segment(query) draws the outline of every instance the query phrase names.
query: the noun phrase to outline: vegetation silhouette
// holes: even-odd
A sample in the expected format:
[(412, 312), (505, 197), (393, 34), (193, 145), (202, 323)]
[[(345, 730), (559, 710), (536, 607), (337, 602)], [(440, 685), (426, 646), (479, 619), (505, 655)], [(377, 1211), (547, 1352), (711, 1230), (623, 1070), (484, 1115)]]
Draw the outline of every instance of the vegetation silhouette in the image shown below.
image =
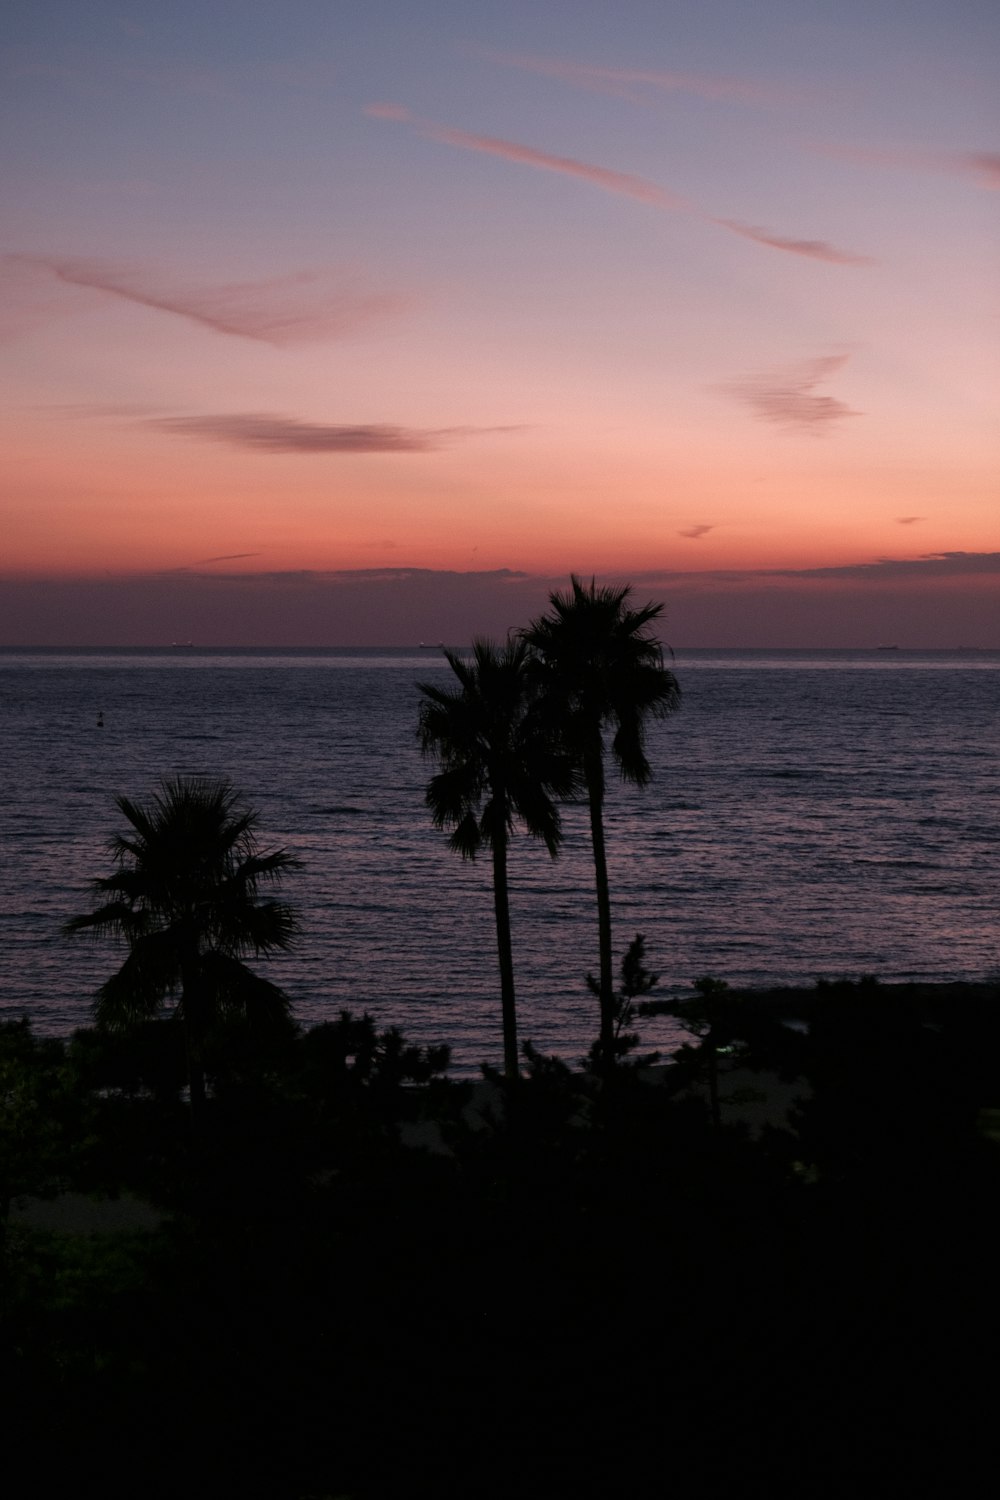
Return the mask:
[[(865, 985), (717, 1001), (733, 1044), (746, 1040), (746, 1064), (779, 1056), (813, 1093), (783, 1129), (752, 1135), (664, 1082), (627, 1066), (606, 1081), (531, 1052), (510, 1113), (467, 1110), (473, 1089), (438, 1077), (447, 1057), (351, 1014), (226, 1065), (206, 1108), (202, 1149), (192, 1152), (183, 1109), (159, 1107), (181, 1076), (163, 1071), (152, 1032), (80, 1033), (69, 1043), (33, 1039), (25, 1022), (0, 1029), (0, 1139), (9, 1124), (15, 1192), (136, 1192), (163, 1210), (143, 1232), (70, 1233), (31, 1227), (16, 1211), (0, 1253), (0, 1403), (25, 1465), (7, 1465), (11, 1500), (73, 1489), (131, 1498), (138, 1473), (149, 1497), (237, 1494), (260, 1500), (346, 1495), (506, 1496), (510, 1475), (491, 1459), (513, 1435), (532, 1478), (550, 1492), (660, 1494), (666, 1478), (708, 1496), (852, 1493), (861, 1472), (873, 1491), (946, 1494), (972, 1488), (989, 1457), (991, 1387), (982, 1359), (996, 1328), (995, 1214), (1000, 1152), (976, 1127), (981, 1107), (997, 1104), (998, 992), (925, 997)], [(447, 1119), (443, 1149), (430, 1149), (408, 1123)], [(624, 988), (646, 989), (642, 955)], [(180, 1040), (168, 1020), (146, 1024)]]
[(511, 639), (501, 646), (487, 639), (476, 639), (469, 660), (447, 650), (444, 654), (460, 686), (452, 690), (427, 682), (417, 684), (423, 696), (419, 711), (418, 736), (424, 754), (437, 760), (440, 768), (427, 785), (426, 800), (436, 827), (451, 830), (449, 845), (466, 860), (473, 860), (484, 847), (491, 850), (495, 917), (500, 978), (505, 1075), (517, 1079), (519, 1060), (509, 897), (508, 852), (513, 829), (518, 821), (556, 857), (563, 836), (556, 798), (569, 796), (576, 785), (575, 762), (552, 732), (551, 719), (542, 713), (525, 640)]
[(4, 1247), (12, 1202), (24, 1193), (46, 1193), (54, 1189), (67, 1165), (66, 1141), (68, 1124), (78, 1125), (74, 1112), (74, 1100), (62, 1067), (64, 1056), (62, 1043), (54, 1038), (36, 1038), (27, 1018), (0, 1022), (0, 1254)]
[(68, 935), (86, 932), (124, 944), (128, 951), (120, 969), (98, 989), (93, 1009), (98, 1028), (117, 1032), (156, 1017), (171, 997), (177, 997), (174, 1013), (183, 1028), (193, 1117), (200, 1115), (205, 1095), (204, 1048), (214, 1028), (232, 1019), (271, 1036), (288, 1030), (290, 1001), (282, 989), (252, 972), (242, 960), (289, 949), (297, 926), (290, 905), (260, 896), (261, 887), (276, 883), (297, 863), (286, 850), (260, 853), (255, 833), (257, 814), (244, 805), (241, 795), (228, 779), (180, 778), (163, 780), (147, 805), (121, 795), (116, 801), (130, 828), (109, 840), (116, 871), (93, 882), (95, 896), (106, 898), (95, 910), (72, 918), (63, 929)]
[(694, 996), (658, 1004), (657, 1009), (674, 1015), (683, 1022), (685, 1028), (699, 1038), (698, 1048), (685, 1044), (679, 1050), (675, 1059), (681, 1072), (692, 1080), (704, 1079), (707, 1085), (709, 1105), (713, 1128), (720, 1129), (722, 1120), (719, 1081), (719, 1059), (721, 1050), (733, 1051), (737, 1033), (734, 1008), (739, 1005), (726, 982), (712, 976), (705, 976), (694, 982)]
[[(656, 1495), (672, 1482), (707, 1496), (855, 1493), (860, 1472), (872, 1493), (965, 1493), (993, 1461), (988, 1355), (1000, 1324), (994, 1229), (1000, 1154), (989, 1123), (1000, 1113), (1000, 997), (995, 986), (881, 987), (872, 980), (753, 995), (705, 977), (686, 1000), (657, 1000), (639, 932), (622, 959), (607, 1041), (603, 979), (586, 978), (602, 1003), (602, 1032), (582, 1073), (525, 1045), (526, 1076), (491, 1074), (478, 1086), (447, 1080), (448, 1048), (418, 1046), (350, 1011), (303, 1034), (290, 1025), (287, 997), (248, 971), (243, 959), (287, 947), (295, 930), (291, 909), (259, 894), (295, 863), (285, 852), (259, 853), (250, 814), (229, 782), (165, 781), (149, 808), (118, 799), (131, 831), (112, 840), (116, 873), (93, 884), (101, 905), (66, 925), (126, 944), (126, 961), (97, 997), (97, 1026), (64, 1041), (35, 1038), (27, 1021), (0, 1024), (0, 1405), (25, 1465), (4, 1475), (12, 1499), (69, 1490), (158, 1497), (234, 1494), (264, 1500), (408, 1494), (507, 1496), (512, 1439), (535, 1489)], [(516, 789), (558, 848), (558, 799), (578, 788), (587, 741), (547, 663), (523, 634), (503, 649), (479, 642), (470, 662), (448, 656), (460, 690), (423, 686), (420, 733), (441, 764), (427, 803), (464, 858), (508, 842), (518, 819), (534, 832)], [(164, 1211), (143, 1233), (91, 1234), (34, 1229), (12, 1201), (64, 1192), (136, 1193)], [(718, 1084), (732, 1061), (793, 1085), (776, 1123), (739, 1124)], [(634, 1017), (669, 1011), (699, 1039), (663, 1070), (619, 1065), (635, 1049)], [(186, 1061), (214, 1082), (195, 1150), (181, 1094)], [(642, 752), (641, 722), (668, 702), (654, 697), (622, 741)], [(506, 698), (482, 663), (505, 658), (513, 678)], [(503, 779), (509, 750), (523, 780)], [(483, 1108), (491, 1088), (510, 1109)]]
[(553, 727), (580, 770), (587, 794), (595, 871), (599, 945), (600, 1064), (605, 1073), (613, 1068), (615, 1056), (615, 1013), (610, 896), (604, 826), (606, 730), (611, 730), (610, 754), (623, 780), (644, 787), (652, 772), (645, 750), (648, 719), (665, 717), (679, 707), (680, 689), (674, 676), (664, 665), (663, 648), (649, 628), (660, 616), (664, 605), (650, 603), (633, 609), (631, 587), (598, 586), (593, 578), (588, 586), (572, 574), (570, 592), (550, 594), (551, 612), (533, 621), (520, 635), (531, 649), (532, 669)]
[[(640, 1035), (631, 1029), (639, 1013), (638, 1007), (658, 984), (659, 975), (647, 969), (645, 961), (645, 937), (638, 932), (621, 959), (619, 987), (613, 992), (614, 1010), (614, 1057), (617, 1064), (621, 1064), (640, 1043)], [(603, 1064), (603, 1037), (599, 1036), (591, 1048), (585, 1063), (593, 1073), (601, 1073)], [(589, 972), (586, 977), (587, 986), (593, 996), (600, 1000), (600, 984)], [(632, 1066), (650, 1066), (659, 1060), (659, 1054), (652, 1054), (643, 1058), (630, 1060)]]

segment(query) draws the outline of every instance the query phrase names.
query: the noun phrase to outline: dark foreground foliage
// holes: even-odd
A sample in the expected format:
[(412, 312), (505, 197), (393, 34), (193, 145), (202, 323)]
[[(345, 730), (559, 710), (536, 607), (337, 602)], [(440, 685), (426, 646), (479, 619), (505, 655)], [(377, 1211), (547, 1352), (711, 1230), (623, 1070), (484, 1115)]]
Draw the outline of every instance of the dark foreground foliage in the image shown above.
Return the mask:
[(6, 1495), (354, 1497), (645, 1494), (796, 1496), (966, 1494), (992, 1434), (994, 1399), (989, 1364), (997, 1330), (994, 1212), (1000, 1186), (999, 1148), (980, 1127), (983, 1109), (999, 1105), (997, 996), (934, 1008), (856, 989), (812, 997), (808, 1032), (777, 1026), (775, 1007), (743, 1008), (710, 993), (717, 1048), (743, 1046), (745, 1062), (801, 1080), (803, 1100), (790, 1127), (752, 1136), (729, 1121), (724, 1075), (715, 1125), (696, 1057), (664, 1074), (625, 1068), (604, 1084), (535, 1055), (524, 1083), (497, 1083), (485, 1126), (469, 1087), (442, 1078), (445, 1062), (352, 1015), (291, 1040), (279, 1055), (220, 1047), (202, 1130), (193, 1140), (179, 1090), (184, 1064), (140, 1033), (133, 1049), (85, 1032), (66, 1045), (35, 1040), (25, 1026), (0, 1028), (1, 1162), (11, 1195), (68, 1188), (141, 1192), (169, 1214), (157, 1232), (86, 1237), (31, 1232), (12, 1216), (3, 1247), (2, 1359)]

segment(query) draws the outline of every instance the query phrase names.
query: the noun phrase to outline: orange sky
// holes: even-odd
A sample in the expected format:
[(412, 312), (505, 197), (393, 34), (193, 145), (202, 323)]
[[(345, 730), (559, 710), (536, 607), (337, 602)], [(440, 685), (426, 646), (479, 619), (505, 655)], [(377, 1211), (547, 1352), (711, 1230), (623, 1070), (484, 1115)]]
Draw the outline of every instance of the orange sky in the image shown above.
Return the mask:
[[(1000, 644), (995, 241), (1000, 174), (995, 79), (1000, 23), (980, 6), (915, 4), (903, 32), (857, 0), (818, 20), (788, 0), (762, 5), (751, 37), (730, 0), (707, 6), (580, 8), (466, 6), (427, 18), (392, 0), (348, 17), (298, 3), (238, 33), (186, 0), (166, 14), (142, 0), (124, 24), (115, 6), (55, 4), (21, 16), (5, 63), (7, 224), (0, 380), (0, 644), (142, 641), (178, 634), (251, 643), (386, 643), (494, 628), (514, 574), (526, 605), (571, 571), (642, 580), (665, 598), (686, 645), (728, 628), (737, 642), (863, 644), (870, 629), (913, 645)], [(396, 591), (368, 607), (347, 576), (375, 568)], [(437, 582), (417, 599), (413, 569)]]

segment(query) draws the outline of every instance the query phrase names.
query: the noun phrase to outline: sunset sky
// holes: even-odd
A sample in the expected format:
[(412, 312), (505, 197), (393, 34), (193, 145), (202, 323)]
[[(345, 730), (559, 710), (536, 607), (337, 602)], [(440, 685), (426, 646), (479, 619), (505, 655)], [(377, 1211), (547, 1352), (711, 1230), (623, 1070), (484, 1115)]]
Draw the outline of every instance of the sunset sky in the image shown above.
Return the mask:
[(1000, 646), (1000, 275), (1000, 9), (993, 0), (509, 0), (290, 0), (268, 6), (245, 0), (7, 0), (1, 90), (4, 217), (0, 368), (0, 644), (404, 644), (501, 632), (534, 614), (574, 570), (668, 601), (666, 636), (677, 645)]

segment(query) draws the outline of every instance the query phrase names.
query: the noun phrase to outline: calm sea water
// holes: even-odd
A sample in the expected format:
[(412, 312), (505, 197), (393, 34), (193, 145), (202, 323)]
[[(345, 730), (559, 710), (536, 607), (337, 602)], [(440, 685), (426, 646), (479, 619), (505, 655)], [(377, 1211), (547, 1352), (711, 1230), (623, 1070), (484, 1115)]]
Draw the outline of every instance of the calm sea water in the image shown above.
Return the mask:
[[(463, 865), (431, 826), (422, 798), (428, 774), (415, 740), (418, 679), (448, 682), (451, 672), (437, 651), (194, 651), (0, 651), (0, 1016), (30, 1015), (42, 1032), (63, 1033), (87, 1021), (91, 993), (117, 961), (111, 947), (60, 937), (61, 922), (90, 905), (87, 880), (110, 870), (105, 840), (121, 823), (114, 795), (144, 796), (161, 775), (227, 774), (259, 811), (263, 846), (289, 848), (304, 862), (285, 888), (302, 915), (298, 950), (267, 969), (291, 994), (305, 1024), (363, 1008), (417, 1040), (451, 1042), (458, 1073), (501, 1056), (489, 861)], [(705, 973), (756, 986), (874, 973), (884, 980), (997, 978), (1000, 871), (1000, 653), (682, 652), (674, 665), (684, 694), (681, 713), (651, 729), (654, 782), (642, 792), (610, 782), (608, 830), (617, 953), (641, 930), (663, 993), (683, 990)], [(522, 1035), (546, 1050), (579, 1059), (596, 1032), (595, 1006), (583, 978), (597, 967), (596, 928), (585, 809), (568, 808), (566, 850), (556, 862), (525, 837), (512, 850), (514, 941)], [(661, 1019), (642, 1033), (649, 1047), (675, 1042), (673, 1023)]]

